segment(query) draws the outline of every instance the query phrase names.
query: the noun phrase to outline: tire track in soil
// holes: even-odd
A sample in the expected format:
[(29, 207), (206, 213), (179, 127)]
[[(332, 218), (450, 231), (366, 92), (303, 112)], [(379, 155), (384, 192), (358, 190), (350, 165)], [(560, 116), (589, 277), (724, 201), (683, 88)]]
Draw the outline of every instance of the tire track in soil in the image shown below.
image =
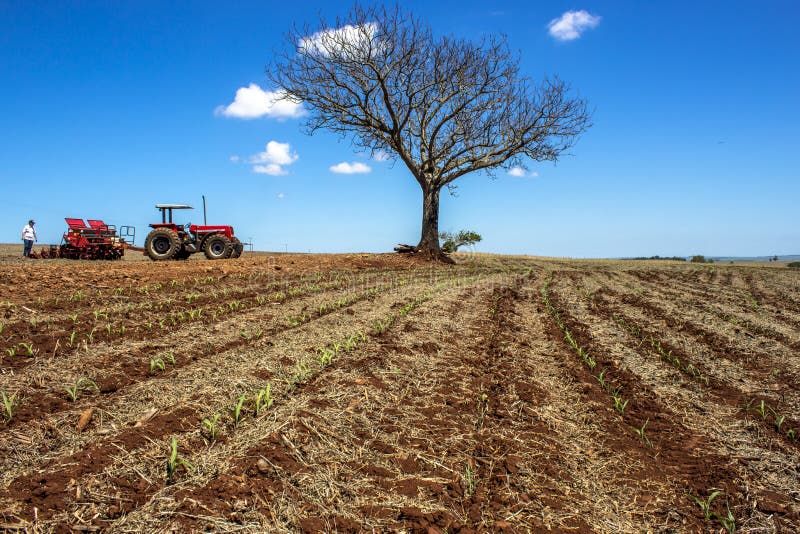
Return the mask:
[[(633, 429), (641, 429), (646, 422), (646, 432), (653, 445), (651, 449), (641, 440), (637, 440), (639, 451), (652, 453), (643, 455), (643, 460), (648, 460), (650, 471), (649, 476), (656, 477), (658, 473), (664, 473), (672, 483), (673, 493), (665, 514), (670, 512), (679, 514), (683, 529), (701, 530), (709, 528), (697, 506), (687, 498), (686, 493), (698, 496), (707, 495), (712, 488), (722, 489), (729, 500), (732, 510), (745, 511), (749, 505), (741, 491), (742, 481), (736, 465), (732, 465), (731, 459), (714, 452), (714, 446), (707, 437), (693, 432), (681, 423), (681, 418), (658, 400), (657, 396), (636, 376), (622, 368), (602, 350), (602, 346), (592, 337), (586, 326), (575, 319), (557, 293), (557, 286), (569, 279), (557, 271), (553, 276), (550, 297), (575, 340), (596, 360), (598, 374), (604, 369), (611, 379), (612, 387), (620, 387), (624, 395), (630, 402), (620, 418), (624, 423), (623, 436), (637, 436)], [(595, 375), (586, 370), (581, 380), (605, 395)], [(566, 343), (560, 330), (553, 324), (550, 334)], [(614, 412), (606, 396), (606, 404), (609, 411)]]
[[(196, 431), (197, 425), (197, 416), (195, 411), (185, 412), (178, 406), (178, 412), (184, 414), (178, 418), (172, 416), (170, 411), (145, 424), (143, 428), (124, 431), (122, 435), (109, 443), (103, 443), (70, 457), (63, 462), (58, 462), (53, 470), (48, 471), (49, 475), (37, 473), (20, 477), (12, 483), (2, 500), (6, 500), (12, 497), (14, 491), (21, 491), (26, 487), (32, 495), (32, 502), (44, 506), (37, 515), (41, 520), (64, 509), (64, 506), (53, 506), (54, 502), (64, 504), (69, 503), (69, 496), (65, 491), (64, 480), (70, 480), (74, 483), (80, 477), (86, 478), (88, 473), (96, 473), (104, 468), (105, 463), (118, 453), (120, 444), (129, 443), (135, 446), (142, 443), (142, 439), (146, 439), (148, 443), (152, 443), (152, 436), (158, 435), (162, 437), (175, 430), (161, 423), (165, 421), (174, 426), (190, 424)], [(140, 478), (149, 480), (138, 473), (139, 477), (129, 477), (127, 483), (122, 477), (115, 478), (117, 495), (115, 499), (118, 503), (112, 515), (121, 514), (127, 509), (125, 502), (141, 503), (150, 495), (159, 490), (162, 485), (148, 483), (146, 487), (142, 487)], [(119, 496), (120, 490), (135, 488), (137, 493), (135, 498), (122, 491), (123, 498)], [(44, 487), (46, 492), (37, 491), (37, 487)], [(79, 468), (73, 467), (77, 460)], [(136, 451), (128, 451), (128, 455), (132, 454)], [(94, 485), (90, 480), (88, 486)], [(31, 510), (26, 516), (30, 518)]]
[[(643, 376), (642, 380), (650, 383), (650, 389), (655, 392), (663, 403), (686, 415), (684, 422), (696, 433), (706, 435), (716, 443), (715, 450), (727, 450), (729, 455), (750, 472), (750, 479), (758, 478), (767, 482), (759, 487), (751, 483), (747, 490), (747, 501), (765, 516), (771, 514), (775, 515), (774, 522), (764, 517), (750, 517), (748, 523), (755, 528), (759, 521), (765, 529), (786, 522), (800, 526), (800, 519), (790, 497), (798, 480), (786, 473), (785, 466), (797, 462), (798, 444), (777, 433), (771, 424), (752, 419), (744, 410), (746, 396), (735, 388), (710, 377), (709, 384), (693, 380), (691, 375), (681, 375), (677, 369), (663, 361), (658, 353), (652, 353), (638, 362), (638, 356), (621, 356), (622, 360), (630, 360), (626, 366), (629, 371)], [(597, 305), (580, 305), (576, 296), (572, 295), (569, 308), (581, 323), (594, 330), (602, 332), (604, 352), (619, 353), (619, 347), (607, 346), (613, 342), (639, 356), (643, 348), (642, 341), (629, 336), (627, 331), (617, 325), (614, 316), (625, 312), (599, 299)], [(662, 366), (670, 377), (660, 376), (657, 370), (648, 369), (649, 365)], [(675, 348), (673, 353), (685, 362), (691, 360)], [(747, 458), (759, 458), (758, 465), (751, 467)], [(622, 333), (622, 339), (608, 332), (615, 329)], [(663, 344), (664, 350), (674, 350), (670, 346)], [(731, 416), (736, 423), (728, 424)], [(728, 408), (719, 410), (717, 404)]]

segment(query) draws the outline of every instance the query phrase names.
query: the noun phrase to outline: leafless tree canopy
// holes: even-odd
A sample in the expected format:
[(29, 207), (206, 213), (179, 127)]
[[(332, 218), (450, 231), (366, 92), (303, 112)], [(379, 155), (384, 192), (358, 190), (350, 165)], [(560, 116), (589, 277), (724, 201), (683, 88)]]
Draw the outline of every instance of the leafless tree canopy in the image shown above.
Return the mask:
[(537, 161), (556, 160), (588, 126), (589, 116), (585, 102), (570, 95), (568, 86), (555, 77), (537, 84), (520, 74), (518, 59), (511, 53), (504, 37), (490, 36), (477, 43), (451, 37), (437, 37), (420, 19), (396, 7), (354, 7), (346, 19), (337, 19), (332, 26), (320, 19), (318, 27), (296, 27), (288, 33), (285, 49), (277, 55), (267, 74), (273, 82), (309, 109), (307, 127), (310, 133), (321, 128), (351, 136), (357, 146), (372, 152), (383, 151), (403, 162), (421, 186), (426, 204), (422, 211), (435, 209), (435, 220), (423, 213), (423, 237), (419, 247), (438, 253), (438, 193), (443, 188), (468, 172), (512, 167), (527, 158)]

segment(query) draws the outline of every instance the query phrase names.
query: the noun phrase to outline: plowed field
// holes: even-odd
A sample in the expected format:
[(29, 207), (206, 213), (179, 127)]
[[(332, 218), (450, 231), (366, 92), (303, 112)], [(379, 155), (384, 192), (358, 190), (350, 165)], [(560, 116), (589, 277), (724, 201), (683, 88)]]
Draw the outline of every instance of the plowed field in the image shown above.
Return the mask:
[(0, 430), (0, 530), (40, 532), (98, 531), (405, 532), (797, 532), (800, 524), (800, 275), (786, 268), (693, 265), (663, 262), (564, 261), (507, 257), (462, 258), (457, 266), (432, 266), (396, 255), (286, 256), (215, 262), (202, 260), (176, 263), (32, 261), (9, 260), (0, 265), (0, 385), (4, 400)]

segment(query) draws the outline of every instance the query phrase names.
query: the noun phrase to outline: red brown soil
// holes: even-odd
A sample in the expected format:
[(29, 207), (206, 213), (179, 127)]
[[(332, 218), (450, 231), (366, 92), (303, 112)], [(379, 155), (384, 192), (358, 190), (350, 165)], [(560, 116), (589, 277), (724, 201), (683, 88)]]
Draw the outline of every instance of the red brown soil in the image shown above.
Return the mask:
[[(796, 283), (769, 270), (694, 272), (688, 267), (633, 267), (623, 264), (487, 258), (456, 266), (433, 265), (405, 255), (357, 255), (252, 257), (233, 262), (188, 261), (180, 263), (43, 261), (0, 265), (0, 349), (33, 342), (34, 355), (0, 359), (2, 392), (21, 392), (25, 400), (0, 428), (4, 481), (0, 491), (0, 519), (5, 528), (36, 530), (219, 530), (477, 532), (652, 530), (717, 531), (723, 523), (707, 519), (689, 495), (707, 497), (714, 489), (722, 492), (711, 511), (721, 515), (729, 508), (737, 523), (764, 529), (800, 529), (800, 503), (789, 479), (753, 454), (799, 461), (797, 442), (786, 430), (798, 427), (796, 397), (747, 393), (714, 367), (713, 361), (660, 338), (656, 323), (738, 363), (742, 379), (797, 388), (797, 365), (790, 361), (778, 376), (728, 336), (720, 316), (703, 325), (672, 313), (656, 303), (676, 285), (687, 285), (686, 298), (711, 303), (721, 316), (748, 314), (737, 299), (755, 298), (762, 313), (777, 314), (774, 287)], [(719, 441), (718, 434), (690, 425), (639, 370), (623, 365), (614, 348), (644, 353), (643, 339), (656, 336), (668, 350), (710, 378), (701, 385), (688, 375), (673, 387), (680, 399), (699, 390), (720, 410), (739, 408), (745, 400), (763, 400), (787, 417), (777, 429), (742, 407), (733, 422), (755, 437), (747, 446)], [(276, 404), (256, 418), (249, 397), (246, 418), (234, 425), (228, 399), (245, 384), (272, 384)], [(799, 339), (783, 329), (796, 320), (789, 301), (780, 329), (766, 327), (762, 315), (742, 319), (750, 336), (794, 349)], [(84, 356), (100, 388), (69, 402), (61, 384), (72, 383)], [(164, 372), (152, 372), (142, 363), (163, 355), (163, 335), (192, 342)], [(569, 344), (539, 295), (549, 279), (549, 296), (565, 327), (598, 364), (591, 370)], [(98, 312), (122, 334), (101, 334), (85, 347), (63, 347), (72, 330), (85, 332), (98, 325)], [(153, 414), (127, 413), (120, 402), (159, 397), (174, 399)], [(189, 462), (169, 482), (163, 472), (172, 436), (179, 442), (179, 457)], [(153, 319), (204, 309), (202, 318), (192, 323), (174, 322), (154, 336)], [(363, 339), (327, 364), (319, 363), (319, 348), (343, 345), (359, 331)], [(583, 282), (601, 285), (584, 312), (573, 307)], [(221, 413), (220, 434), (213, 440), (201, 420)], [(615, 411), (608, 392), (613, 388), (630, 401), (623, 413)], [(631, 322), (642, 316), (638, 338), (614, 322), (617, 316)], [(98, 411), (85, 429), (74, 429), (80, 415), (90, 407)], [(619, 280), (636, 280), (653, 294), (635, 294)], [(240, 369), (225, 362), (245, 362), (248, 354), (264, 364)], [(650, 445), (633, 431), (646, 425)], [(590, 327), (595, 321), (605, 325), (602, 336)], [(19, 286), (20, 275), (35, 282)], [(203, 331), (209, 338), (188, 340)], [(303, 316), (295, 325), (283, 319)]]

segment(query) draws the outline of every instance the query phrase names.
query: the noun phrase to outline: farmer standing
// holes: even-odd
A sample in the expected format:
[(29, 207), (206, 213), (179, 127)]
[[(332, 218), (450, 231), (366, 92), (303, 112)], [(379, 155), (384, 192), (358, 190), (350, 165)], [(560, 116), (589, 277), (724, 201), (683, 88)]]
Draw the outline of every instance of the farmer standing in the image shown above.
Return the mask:
[(22, 233), (22, 239), (24, 243), (23, 257), (29, 257), (31, 252), (32, 247), (34, 242), (37, 241), (37, 236), (36, 232), (34, 228), (35, 222), (34, 220), (29, 220), (28, 224), (23, 228)]

